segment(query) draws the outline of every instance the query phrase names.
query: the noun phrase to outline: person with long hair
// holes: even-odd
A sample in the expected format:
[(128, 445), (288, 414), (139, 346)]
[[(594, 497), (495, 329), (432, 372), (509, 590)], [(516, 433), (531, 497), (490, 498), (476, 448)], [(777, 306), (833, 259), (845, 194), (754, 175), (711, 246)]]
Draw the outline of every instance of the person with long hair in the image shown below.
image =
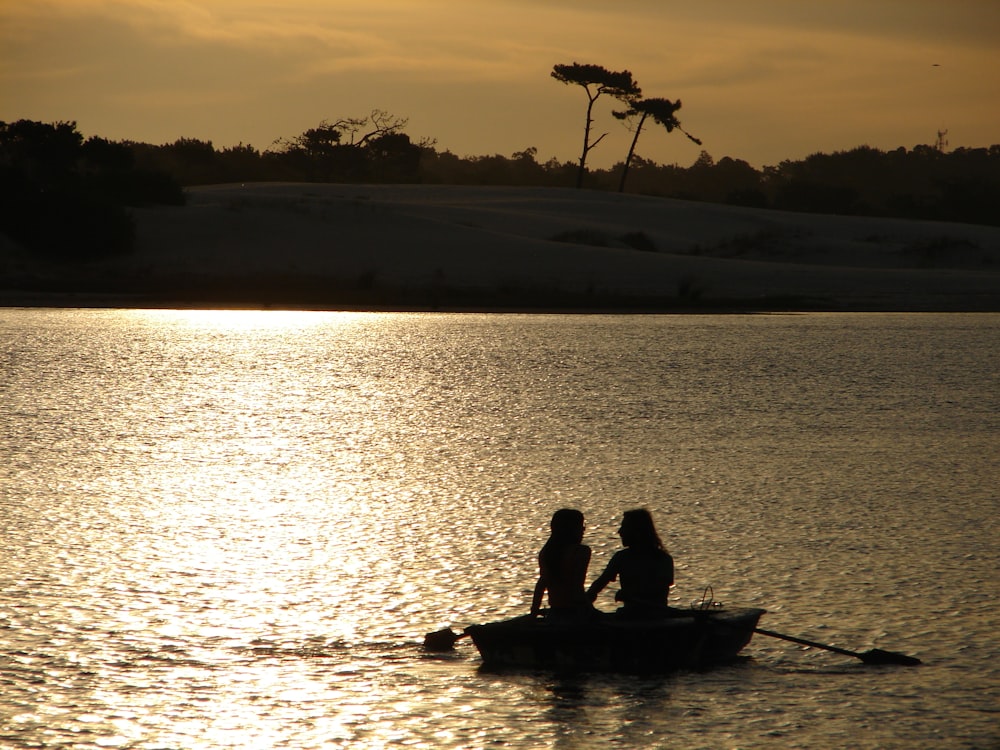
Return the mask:
[(614, 554), (606, 568), (588, 589), (587, 594), (592, 603), (598, 595), (611, 581), (619, 580), (620, 589), (614, 597), (624, 605), (619, 611), (624, 616), (645, 618), (664, 616), (669, 613), (669, 591), (674, 582), (674, 567), (672, 558), (665, 548), (657, 532), (650, 511), (640, 508), (625, 512), (618, 532), (624, 548)]
[(550, 522), (550, 535), (539, 554), (539, 576), (534, 589), (530, 613), (537, 616), (541, 611), (544, 594), (548, 593), (549, 613), (556, 616), (585, 614), (594, 610), (584, 588), (591, 555), (590, 547), (582, 543), (585, 525), (583, 513), (574, 509), (560, 509), (554, 513)]

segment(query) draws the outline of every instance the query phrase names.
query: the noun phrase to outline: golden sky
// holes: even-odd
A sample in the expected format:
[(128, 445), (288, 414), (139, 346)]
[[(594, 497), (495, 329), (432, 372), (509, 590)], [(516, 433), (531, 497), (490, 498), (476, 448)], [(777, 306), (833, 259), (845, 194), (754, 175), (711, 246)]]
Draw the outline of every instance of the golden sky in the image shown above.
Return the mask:
[[(679, 119), (713, 157), (743, 158), (758, 167), (865, 144), (885, 149), (934, 143), (938, 131), (947, 129), (950, 147), (1000, 144), (1000, 0), (409, 0), (0, 0), (0, 120), (75, 120), (82, 134), (165, 144), (183, 136), (212, 141), (218, 148), (243, 143), (263, 149), (327, 120), (363, 116), (376, 108), (410, 119), (406, 131), (413, 139), (429, 138), (459, 156), (501, 154), (537, 147), (539, 159), (575, 160), (579, 156), (586, 99), (583, 91), (550, 78), (553, 64), (579, 62), (631, 70), (646, 96), (683, 100)], [(596, 133), (610, 133), (591, 154), (590, 164), (603, 167), (624, 159), (631, 135), (610, 113), (617, 103), (604, 98), (595, 107)], [(679, 134), (645, 130), (637, 153), (662, 163), (690, 165), (701, 149)]]

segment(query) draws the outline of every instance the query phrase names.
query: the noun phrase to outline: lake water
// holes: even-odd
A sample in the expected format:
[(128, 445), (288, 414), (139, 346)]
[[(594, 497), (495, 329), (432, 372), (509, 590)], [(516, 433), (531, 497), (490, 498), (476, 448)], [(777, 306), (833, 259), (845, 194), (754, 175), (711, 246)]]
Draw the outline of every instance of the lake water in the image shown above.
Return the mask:
[[(12, 748), (773, 748), (997, 748), (1000, 737), (998, 488), (1000, 484), (1000, 319), (998, 315), (569, 316), (5, 309), (0, 314), (0, 744)], [(768, 609), (761, 626), (858, 651), (879, 647), (921, 657), (920, 667), (870, 667), (852, 658), (757, 635), (733, 666), (650, 678), (483, 672), (467, 639), (452, 654), (428, 655), (419, 646), (424, 633), (526, 612), (550, 513), (563, 505), (585, 511), (594, 577), (619, 545), (615, 532), (623, 509), (649, 507), (678, 566), (673, 604), (690, 605), (710, 586), (717, 601)], [(613, 585), (598, 604), (612, 610)]]

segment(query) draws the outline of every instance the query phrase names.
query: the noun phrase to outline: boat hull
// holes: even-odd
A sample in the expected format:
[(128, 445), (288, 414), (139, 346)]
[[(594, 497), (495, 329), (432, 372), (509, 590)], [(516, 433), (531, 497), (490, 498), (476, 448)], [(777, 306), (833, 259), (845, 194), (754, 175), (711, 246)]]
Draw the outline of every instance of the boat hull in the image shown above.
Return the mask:
[(481, 655), (484, 667), (498, 669), (511, 668), (565, 671), (588, 671), (634, 673), (658, 673), (681, 669), (701, 669), (733, 660), (752, 638), (754, 629), (765, 609), (746, 609), (678, 611), (676, 616), (654, 620), (630, 620), (619, 615), (602, 613), (583, 620), (524, 616), (466, 628)]

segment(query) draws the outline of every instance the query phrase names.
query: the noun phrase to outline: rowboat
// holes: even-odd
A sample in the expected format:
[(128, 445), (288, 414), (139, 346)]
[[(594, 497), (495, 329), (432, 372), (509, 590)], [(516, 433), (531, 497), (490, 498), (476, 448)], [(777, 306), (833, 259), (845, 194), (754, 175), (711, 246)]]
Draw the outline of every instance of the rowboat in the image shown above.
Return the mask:
[(598, 613), (585, 618), (533, 617), (529, 615), (464, 628), (480, 653), (484, 667), (495, 669), (527, 669), (635, 673), (660, 673), (680, 669), (700, 669), (732, 661), (751, 639), (758, 622), (766, 610), (749, 608), (713, 609), (672, 610), (671, 616), (652, 620), (630, 619), (616, 613)]

